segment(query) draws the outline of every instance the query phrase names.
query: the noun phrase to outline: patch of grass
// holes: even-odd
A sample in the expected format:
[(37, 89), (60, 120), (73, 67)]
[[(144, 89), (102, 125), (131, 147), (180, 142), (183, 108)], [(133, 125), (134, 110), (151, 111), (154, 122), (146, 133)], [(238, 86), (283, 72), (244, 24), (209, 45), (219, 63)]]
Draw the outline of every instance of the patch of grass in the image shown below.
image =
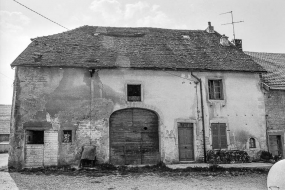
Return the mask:
[(233, 176), (244, 175), (253, 173), (262, 174), (268, 173), (269, 169), (261, 168), (226, 168), (222, 167), (217, 164), (210, 165), (210, 167), (193, 167), (181, 168), (173, 169), (166, 166), (164, 162), (160, 162), (155, 165), (149, 165), (141, 167), (121, 166), (115, 166), (111, 164), (106, 163), (97, 165), (95, 168), (86, 168), (76, 169), (69, 166), (53, 166), (37, 168), (26, 168), (18, 171), (10, 168), (9, 172), (19, 172), (23, 174), (32, 175), (32, 174), (41, 175), (63, 175), (99, 177), (109, 175), (115, 175), (119, 174), (124, 176), (129, 175), (135, 175), (148, 174), (152, 173), (157, 175), (166, 176), (187, 176), (191, 175), (210, 176), (225, 176), (229, 175)]
[(97, 165), (97, 168), (101, 170), (109, 170), (113, 171), (117, 170), (117, 167), (112, 164), (108, 163), (105, 163)]

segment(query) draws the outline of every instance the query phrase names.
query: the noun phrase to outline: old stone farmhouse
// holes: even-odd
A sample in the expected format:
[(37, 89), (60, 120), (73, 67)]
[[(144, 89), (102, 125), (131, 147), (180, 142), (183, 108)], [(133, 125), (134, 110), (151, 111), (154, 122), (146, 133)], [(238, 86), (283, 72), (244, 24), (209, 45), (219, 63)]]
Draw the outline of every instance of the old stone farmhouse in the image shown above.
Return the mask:
[(232, 44), (226, 36), (218, 34), (209, 23), (207, 30), (177, 30), (153, 28), (124, 28), (85, 26), (58, 34), (35, 38), (10, 66), (16, 67), (14, 90), (9, 160), (9, 165), (17, 168), (56, 165), (74, 165), (79, 163), (83, 145), (94, 145), (96, 149), (96, 156), (99, 163), (109, 162), (116, 165), (133, 164), (154, 164), (160, 161), (167, 163), (176, 163), (203, 160), (205, 151), (213, 149), (239, 149), (248, 151), (253, 156), (258, 150), (267, 150), (266, 139), (265, 106), (260, 76), (265, 70), (241, 50), (240, 43)]
[(277, 53), (272, 53), (250, 52), (244, 52), (249, 55), (253, 58), (254, 62), (255, 61), (265, 69), (268, 73), (262, 73), (262, 85), (264, 89), (265, 98), (266, 118), (267, 131), (268, 151), (272, 153), (273, 156), (277, 156), (281, 155), (284, 159), (285, 151), (285, 143), (284, 139), (285, 127), (285, 54)]

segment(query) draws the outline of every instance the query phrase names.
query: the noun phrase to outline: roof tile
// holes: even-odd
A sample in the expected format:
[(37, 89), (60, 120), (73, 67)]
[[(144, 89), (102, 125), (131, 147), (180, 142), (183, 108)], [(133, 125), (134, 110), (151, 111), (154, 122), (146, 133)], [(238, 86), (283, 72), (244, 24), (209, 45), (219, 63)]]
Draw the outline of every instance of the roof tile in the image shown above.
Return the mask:
[[(220, 39), (221, 35), (217, 33), (209, 33), (203, 30), (177, 30), (153, 28), (124, 28), (108, 27), (84, 26), (79, 28), (65, 32), (53, 35), (41, 37), (33, 39), (32, 43), (18, 56), (11, 66), (47, 66), (70, 67), (87, 67), (106, 68), (125, 67), (149, 69), (181, 69), (207, 71), (228, 71), (251, 72), (264, 72), (264, 69), (253, 61), (250, 57), (237, 48), (232, 44), (227, 47), (220, 45)], [(39, 55), (36, 60), (33, 56), (35, 53)], [(186, 38), (183, 36), (190, 36)]]
[(245, 52), (246, 54), (251, 56), (255, 62), (256, 62), (261, 66), (267, 71), (267, 73), (263, 73), (262, 76), (266, 84), (273, 88), (280, 89), (284, 89), (285, 91), (285, 54), (283, 53), (273, 53), (253, 52)]

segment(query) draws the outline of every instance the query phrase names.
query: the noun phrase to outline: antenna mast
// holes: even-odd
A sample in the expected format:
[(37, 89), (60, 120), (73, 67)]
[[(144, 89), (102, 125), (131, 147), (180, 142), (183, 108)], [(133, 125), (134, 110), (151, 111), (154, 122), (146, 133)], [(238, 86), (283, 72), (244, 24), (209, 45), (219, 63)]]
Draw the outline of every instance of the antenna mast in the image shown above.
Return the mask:
[(238, 23), (243, 22), (245, 21), (240, 21), (234, 22), (233, 19), (233, 11), (228, 12), (222, 13), (219, 15), (231, 13), (232, 22), (231, 23), (221, 24), (224, 25), (232, 24), (233, 28), (233, 36), (235, 41), (235, 32), (234, 23)]

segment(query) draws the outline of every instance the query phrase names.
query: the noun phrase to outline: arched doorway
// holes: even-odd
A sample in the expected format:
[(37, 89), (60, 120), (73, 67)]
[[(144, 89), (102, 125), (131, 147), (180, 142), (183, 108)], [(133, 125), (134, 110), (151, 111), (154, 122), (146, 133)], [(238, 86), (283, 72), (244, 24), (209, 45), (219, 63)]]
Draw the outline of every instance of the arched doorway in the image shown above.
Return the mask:
[(158, 117), (156, 113), (152, 111), (144, 109), (136, 108), (129, 108), (114, 112), (110, 117), (110, 163), (117, 165), (127, 165), (150, 164), (154, 164), (158, 163), (160, 157), (159, 154), (159, 147), (158, 124)]

